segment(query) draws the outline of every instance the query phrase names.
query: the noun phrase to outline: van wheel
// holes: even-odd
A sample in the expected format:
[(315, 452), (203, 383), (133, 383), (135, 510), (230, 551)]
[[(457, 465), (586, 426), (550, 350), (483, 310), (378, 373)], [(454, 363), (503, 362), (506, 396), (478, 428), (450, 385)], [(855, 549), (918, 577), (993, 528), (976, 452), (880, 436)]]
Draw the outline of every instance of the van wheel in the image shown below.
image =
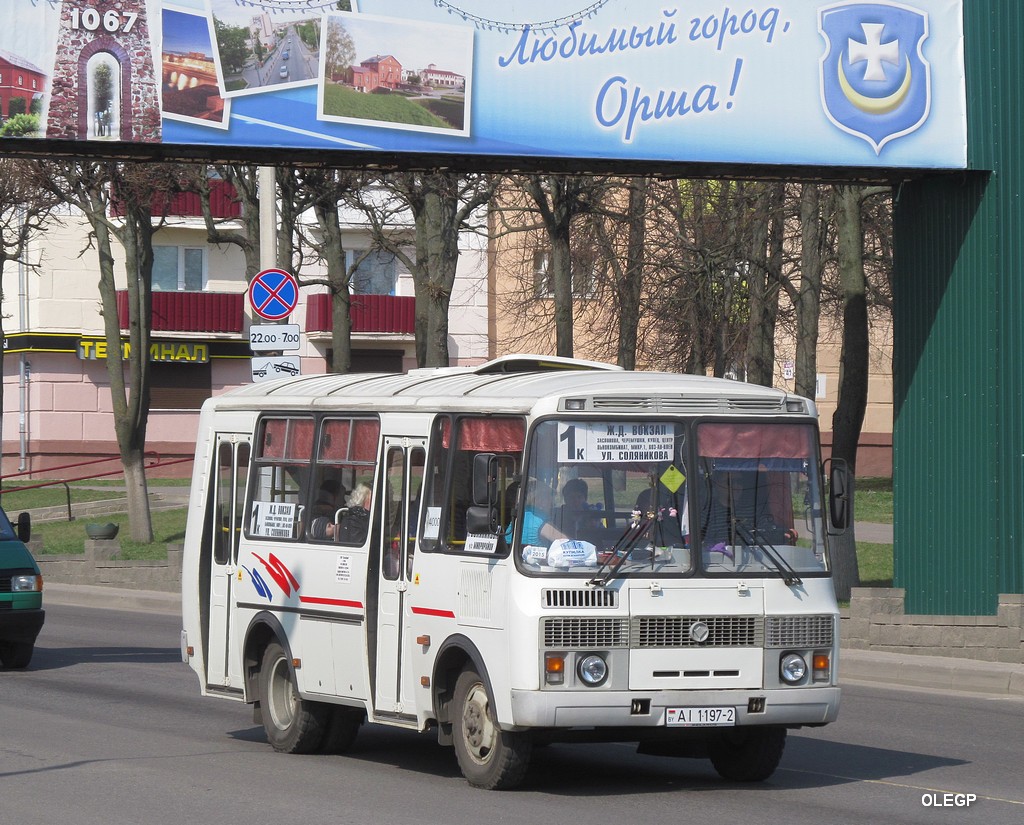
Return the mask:
[(513, 788), (518, 785), (525, 776), (529, 764), (532, 742), (526, 733), (502, 731), (496, 721), (492, 702), (482, 679), (473, 669), (465, 669), (456, 682), (454, 697), (453, 741), (460, 770), (471, 785), (488, 790)]
[(786, 728), (758, 727), (745, 728), (738, 727), (713, 739), (708, 743), (709, 756), (714, 767), (720, 776), (728, 781), (745, 782), (763, 781), (772, 775), (781, 761), (787, 734)]
[(31, 661), (34, 651), (34, 644), (22, 642), (10, 642), (6, 643), (0, 643), (0, 662), (5, 668), (18, 669), (27, 667)]
[(330, 707), (321, 703), (307, 701), (300, 697), (294, 683), (287, 653), (279, 643), (272, 641), (265, 650), (259, 675), (259, 690), (262, 719), (269, 743), (276, 751), (288, 753), (309, 753), (317, 749), (324, 737), (330, 714)]

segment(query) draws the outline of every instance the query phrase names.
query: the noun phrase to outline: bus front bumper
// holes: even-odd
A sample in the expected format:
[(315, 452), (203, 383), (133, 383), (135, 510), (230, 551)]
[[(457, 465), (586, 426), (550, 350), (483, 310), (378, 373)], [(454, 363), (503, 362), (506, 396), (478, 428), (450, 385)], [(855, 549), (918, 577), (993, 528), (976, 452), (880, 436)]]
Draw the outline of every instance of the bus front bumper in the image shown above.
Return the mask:
[(538, 728), (665, 727), (668, 709), (691, 708), (735, 708), (735, 724), (739, 726), (762, 725), (820, 725), (836, 721), (840, 702), (840, 687), (804, 687), (789, 689), (722, 691), (703, 691), (698, 695), (685, 691), (668, 691), (650, 692), (583, 690), (556, 691), (512, 690), (513, 729)]

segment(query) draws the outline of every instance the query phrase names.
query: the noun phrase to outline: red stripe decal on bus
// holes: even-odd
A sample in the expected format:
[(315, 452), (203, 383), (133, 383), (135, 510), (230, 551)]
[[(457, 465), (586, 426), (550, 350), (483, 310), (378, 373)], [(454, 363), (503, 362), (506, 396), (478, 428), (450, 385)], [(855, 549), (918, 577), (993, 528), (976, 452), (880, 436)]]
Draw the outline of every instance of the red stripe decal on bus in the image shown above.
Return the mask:
[(412, 607), (411, 609), (413, 614), (449, 618), (455, 619), (454, 611), (420, 607)]
[(356, 608), (363, 609), (363, 604), (357, 601), (316, 597), (300, 596), (300, 603), (316, 604)]

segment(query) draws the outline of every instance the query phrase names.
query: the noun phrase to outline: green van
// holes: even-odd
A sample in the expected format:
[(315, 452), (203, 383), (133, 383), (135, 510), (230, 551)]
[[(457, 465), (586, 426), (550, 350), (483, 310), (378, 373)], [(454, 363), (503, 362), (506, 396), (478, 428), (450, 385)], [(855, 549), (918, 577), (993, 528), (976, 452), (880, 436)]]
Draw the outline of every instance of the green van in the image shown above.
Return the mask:
[(21, 513), (14, 528), (4, 511), (0, 508), (0, 665), (6, 668), (25, 668), (31, 662), (36, 639), (43, 625), (42, 592), (43, 584), (40, 570), (26, 546), (32, 532), (29, 513)]

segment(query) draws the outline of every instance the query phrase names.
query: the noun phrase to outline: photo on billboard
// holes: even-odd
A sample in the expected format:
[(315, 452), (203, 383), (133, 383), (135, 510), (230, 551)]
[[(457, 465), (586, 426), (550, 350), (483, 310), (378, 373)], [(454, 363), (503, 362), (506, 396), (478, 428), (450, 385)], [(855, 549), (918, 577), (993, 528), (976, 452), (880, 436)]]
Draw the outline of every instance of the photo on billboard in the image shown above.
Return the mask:
[(228, 129), (230, 103), (220, 94), (223, 83), (217, 51), (215, 47), (212, 20), (206, 13), (198, 14), (170, 6), (164, 6), (162, 14), (162, 98), (163, 114), (166, 118), (223, 129)]
[(318, 96), (318, 119), (322, 120), (461, 136), (470, 135), (470, 124), (474, 31), (472, 27), (437, 24), (361, 14), (335, 13), (324, 17), (321, 47), (323, 72)]
[(256, 0), (242, 4), (234, 0), (210, 0), (217, 55), (223, 72), (222, 93), (227, 98), (313, 85), (320, 75), (320, 31), (325, 9), (336, 7), (335, 3), (308, 2), (304, 0)]

